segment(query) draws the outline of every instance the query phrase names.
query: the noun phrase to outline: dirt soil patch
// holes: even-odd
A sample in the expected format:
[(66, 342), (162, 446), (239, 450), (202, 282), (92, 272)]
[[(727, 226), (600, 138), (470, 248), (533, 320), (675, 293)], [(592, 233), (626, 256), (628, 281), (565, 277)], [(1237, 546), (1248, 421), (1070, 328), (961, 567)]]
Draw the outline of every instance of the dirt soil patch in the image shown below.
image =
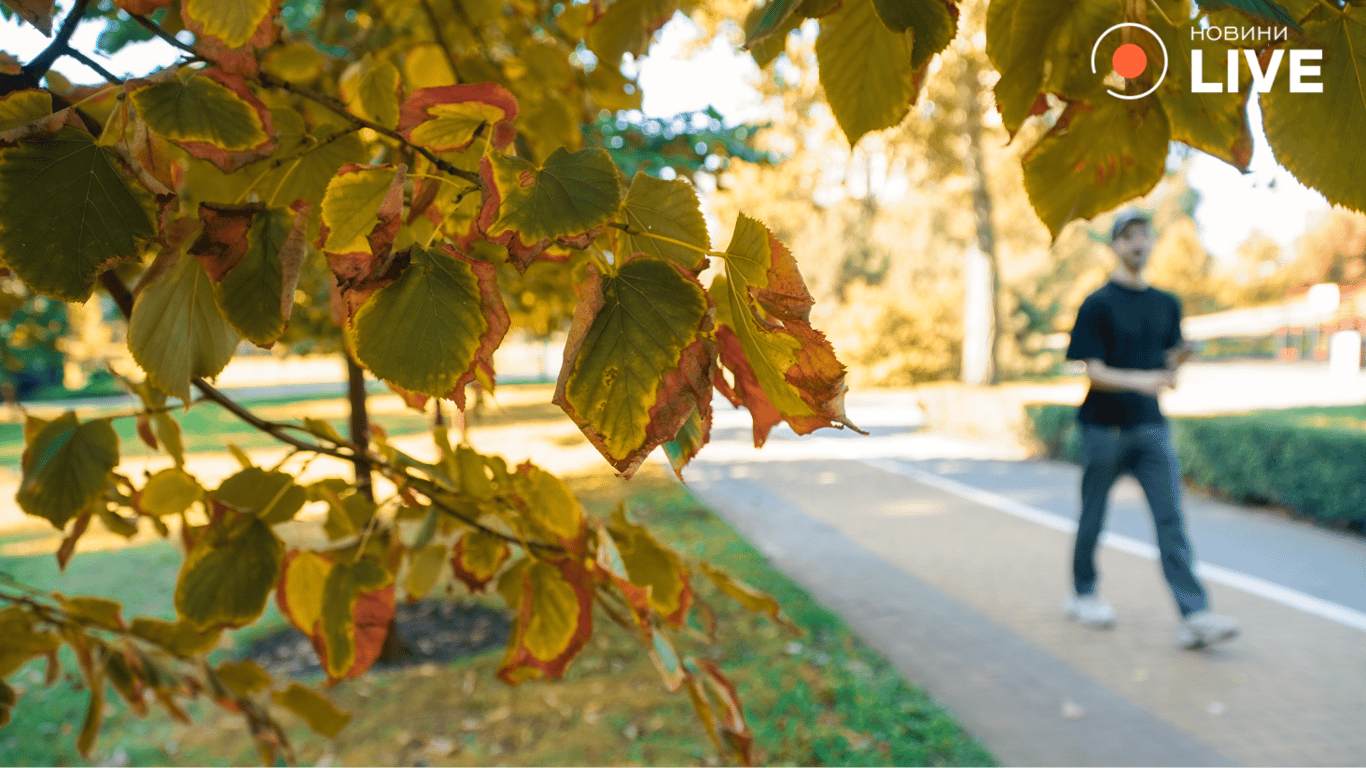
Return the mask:
[[(398, 604), (395, 616), (397, 641), (390, 644), (373, 669), (393, 669), (424, 664), (446, 663), (487, 650), (507, 646), (513, 620), (508, 613), (477, 602), (457, 602), (441, 599), (424, 599), (410, 604)], [(313, 646), (307, 637), (291, 625), (249, 642), (240, 657), (254, 661), (273, 676), (296, 678), (322, 673), (320, 662)]]

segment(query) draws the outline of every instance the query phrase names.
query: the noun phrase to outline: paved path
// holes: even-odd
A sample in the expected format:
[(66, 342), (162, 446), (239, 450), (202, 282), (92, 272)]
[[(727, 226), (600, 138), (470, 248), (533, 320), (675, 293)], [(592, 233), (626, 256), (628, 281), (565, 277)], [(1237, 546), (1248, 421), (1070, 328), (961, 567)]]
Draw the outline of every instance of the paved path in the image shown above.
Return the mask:
[(1121, 615), (1113, 632), (1090, 631), (1063, 618), (1078, 470), (1060, 463), (1024, 461), (1010, 449), (914, 433), (914, 410), (853, 399), (850, 413), (873, 425), (871, 438), (774, 436), (761, 452), (750, 447), (743, 414), (722, 414), (710, 445), (685, 473), (690, 486), (745, 536), (940, 701), (1006, 765), (1364, 765), (1366, 757), (1366, 542), (1248, 510), (1187, 496), (1189, 527), (1214, 607), (1241, 618), (1245, 636), (1215, 650), (1197, 653), (1180, 650), (1174, 642), (1176, 610), (1153, 555), (1151, 525), (1136, 485), (1116, 489), (1108, 544), (1099, 555), (1105, 593)]

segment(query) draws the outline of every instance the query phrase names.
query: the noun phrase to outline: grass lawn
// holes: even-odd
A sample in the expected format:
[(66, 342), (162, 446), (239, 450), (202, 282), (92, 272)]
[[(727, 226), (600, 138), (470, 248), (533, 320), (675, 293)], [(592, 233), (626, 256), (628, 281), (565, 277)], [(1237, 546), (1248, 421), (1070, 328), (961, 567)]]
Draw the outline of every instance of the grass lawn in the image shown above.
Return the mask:
[[(628, 484), (603, 474), (570, 480), (592, 515), (605, 515), (624, 497), (634, 515), (691, 560), (706, 560), (775, 595), (807, 634), (799, 639), (718, 594), (706, 578), (696, 573), (693, 587), (718, 611), (720, 651), (713, 660), (738, 686), (764, 764), (861, 765), (992, 765), (992, 757), (922, 692), (906, 684), (892, 667), (790, 580), (768, 567), (762, 556), (701, 505), (662, 468), (651, 463)], [(718, 758), (685, 693), (669, 694), (634, 640), (599, 614), (593, 639), (562, 681), (509, 687), (493, 678), (502, 652), (488, 652), (444, 665), (428, 665), (372, 674), (337, 685), (328, 695), (354, 716), (336, 740), (320, 739), (284, 712), (301, 764), (438, 765), (570, 765), (597, 764), (715, 765)], [(40, 588), (117, 597), (127, 605), (124, 615), (170, 615), (171, 591), (181, 556), (171, 544), (158, 542), (115, 551), (78, 553), (64, 575), (58, 575), (52, 557), (0, 557), (0, 570)], [(96, 762), (135, 764), (253, 764), (258, 759), (238, 718), (201, 702), (191, 708), (197, 724), (185, 728), (158, 711), (141, 721), (119, 704), (112, 705), (95, 751)], [(0, 732), (0, 765), (81, 765), (73, 738), (84, 714), (85, 695), (63, 681), (50, 690), (40, 687), (42, 664), (33, 664), (10, 679), (26, 688), (10, 725)], [(259, 623), (236, 634), (255, 638), (284, 624), (272, 605)], [(676, 636), (682, 652), (698, 652), (687, 639)]]

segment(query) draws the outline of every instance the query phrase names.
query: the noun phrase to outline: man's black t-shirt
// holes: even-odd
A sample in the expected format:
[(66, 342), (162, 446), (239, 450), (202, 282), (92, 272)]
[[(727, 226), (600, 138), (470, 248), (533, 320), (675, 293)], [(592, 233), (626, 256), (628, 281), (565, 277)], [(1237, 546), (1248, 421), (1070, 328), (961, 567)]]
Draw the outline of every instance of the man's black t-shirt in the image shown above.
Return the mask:
[[(1165, 368), (1165, 352), (1181, 344), (1181, 307), (1179, 299), (1173, 294), (1151, 287), (1140, 290), (1123, 286), (1111, 281), (1093, 293), (1082, 303), (1071, 336), (1066, 358), (1077, 360), (1099, 359), (1108, 367), (1125, 369), (1156, 370)], [(1079, 411), (1079, 420), (1085, 424), (1128, 428), (1142, 424), (1164, 422), (1156, 397), (1134, 392), (1106, 392), (1091, 387)]]

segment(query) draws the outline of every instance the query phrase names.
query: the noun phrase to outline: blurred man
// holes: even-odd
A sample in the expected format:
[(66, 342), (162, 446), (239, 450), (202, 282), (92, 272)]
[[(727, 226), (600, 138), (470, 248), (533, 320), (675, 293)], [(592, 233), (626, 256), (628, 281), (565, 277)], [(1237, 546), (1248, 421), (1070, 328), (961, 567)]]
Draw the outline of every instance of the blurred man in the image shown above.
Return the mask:
[(1182, 617), (1176, 638), (1183, 647), (1197, 649), (1232, 638), (1240, 631), (1236, 619), (1209, 612), (1206, 592), (1193, 573), (1194, 558), (1185, 534), (1180, 504), (1182, 486), (1178, 463), (1158, 401), (1160, 392), (1175, 385), (1175, 370), (1191, 352), (1180, 335), (1181, 306), (1178, 297), (1149, 286), (1141, 275), (1155, 243), (1150, 216), (1136, 209), (1128, 209), (1116, 216), (1111, 229), (1111, 246), (1120, 264), (1107, 283), (1084, 300), (1072, 332), (1067, 358), (1085, 361), (1090, 388), (1078, 414), (1083, 439), (1084, 468), (1081, 486), (1081, 508), (1073, 560), (1074, 594), (1067, 604), (1068, 615), (1082, 624), (1100, 629), (1115, 626), (1115, 610), (1098, 595), (1095, 550), (1106, 514), (1110, 489), (1122, 473), (1131, 473), (1141, 484), (1153, 516), (1163, 571)]

